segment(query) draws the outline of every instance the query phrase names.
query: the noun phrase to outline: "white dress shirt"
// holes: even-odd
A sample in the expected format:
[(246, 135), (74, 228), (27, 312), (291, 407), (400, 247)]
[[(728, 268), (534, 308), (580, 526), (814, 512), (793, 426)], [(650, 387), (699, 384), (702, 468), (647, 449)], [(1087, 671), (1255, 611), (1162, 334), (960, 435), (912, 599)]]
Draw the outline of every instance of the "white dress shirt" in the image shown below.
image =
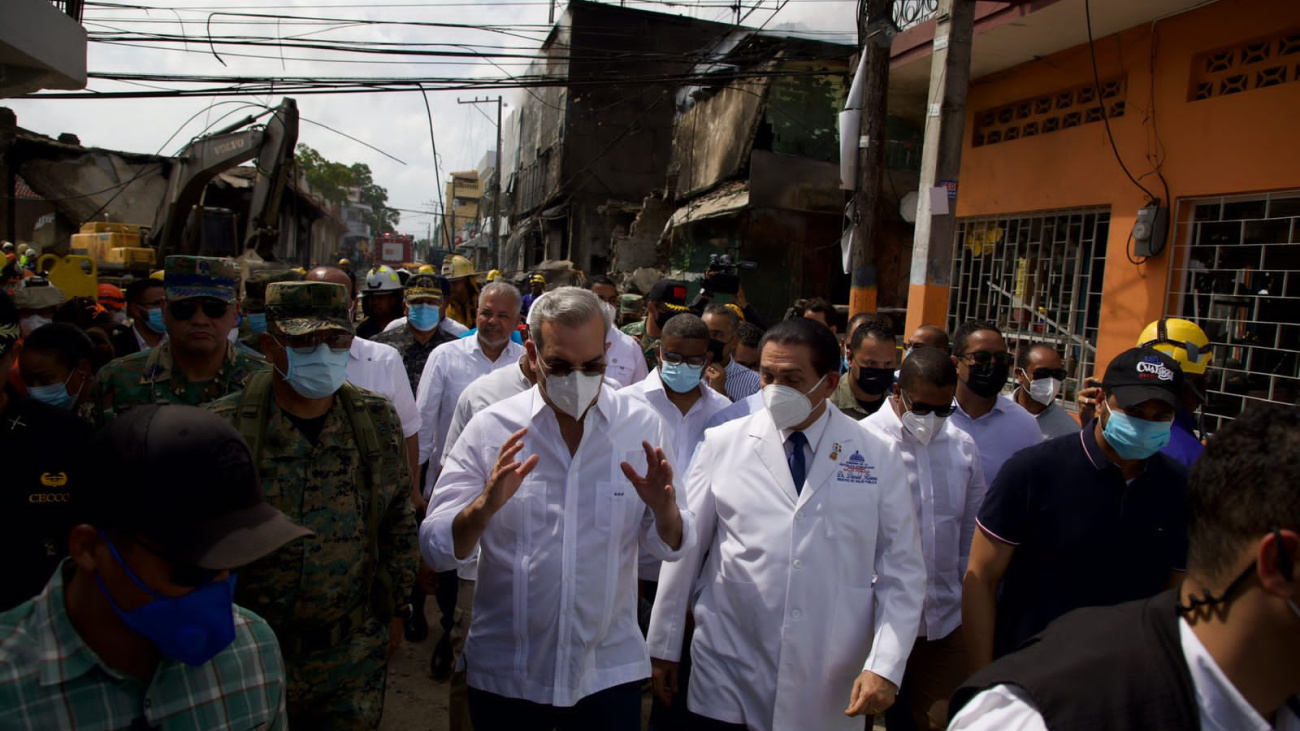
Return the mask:
[[(674, 471), (674, 486), (683, 491), (696, 448), (702, 442), (707, 420), (714, 414), (732, 404), (728, 399), (702, 382), (697, 387), (702, 396), (693, 404), (685, 415), (671, 402), (656, 368), (641, 381), (626, 388), (621, 392), (648, 404), (658, 413), (671, 437), (676, 460), (672, 463)], [(657, 581), (660, 574), (661, 562), (643, 551), (639, 559), (639, 578), (649, 581)], [(641, 356), (639, 349), (636, 355)]]
[(895, 408), (893, 399), (889, 399), (876, 413), (859, 422), (898, 447), (904, 463), (917, 516), (927, 577), (926, 596), (918, 636), (936, 641), (948, 636), (961, 624), (961, 605), (962, 585), (978, 515), (986, 489), (977, 446), (970, 436), (945, 419), (927, 446), (904, 428)]
[(420, 546), (426, 562), (436, 570), (450, 570), (465, 563), (455, 556), (452, 525), (456, 516), (483, 492), (501, 446), (517, 430), (528, 427), (518, 459), (541, 458), (515, 494), (489, 522), (479, 542), (479, 567), (472, 622), (465, 649), (469, 685), (486, 692), (566, 708), (601, 690), (649, 677), (649, 656), (637, 622), (636, 558), (639, 545), (663, 560), (673, 561), (692, 548), (696, 531), (682, 491), (676, 492), (683, 523), (682, 544), (675, 550), (660, 539), (652, 514), (622, 472), (619, 463), (628, 462), (642, 475), (647, 467), (642, 441), (661, 446), (672, 465), (671, 440), (657, 414), (644, 403), (602, 386), (596, 404), (587, 412), (582, 440), (571, 456), (554, 413), (536, 387), (480, 411), (463, 430), (446, 460), (433, 494), (434, 502), (420, 529)]
[[(439, 321), (438, 328), (454, 336), (459, 337), (471, 329), (452, 319), (442, 316)], [(397, 329), (401, 327), (405, 327), (408, 319), (404, 316), (395, 319), (385, 326), (384, 332)]]
[(504, 349), (495, 361), (489, 360), (482, 350), (477, 336), (444, 344), (434, 350), (426, 362), (417, 387), (416, 403), (422, 417), (419, 444), (419, 460), (421, 464), (428, 462), (432, 468), (440, 464), (442, 452), (457, 401), (465, 388), (477, 378), (503, 367), (515, 367), (524, 348), (508, 340)]
[[(862, 719), (844, 716), (855, 678), (865, 669), (898, 683), (913, 645), (924, 600), (924, 563), (904, 466), (893, 446), (830, 405), (808, 433), (811, 451), (803, 490), (796, 491), (787, 460), (786, 438), (765, 409), (706, 431), (687, 481), (687, 501), (698, 527), (697, 543), (680, 561), (663, 567), (647, 639), (652, 657), (673, 661), (680, 659), (688, 606), (694, 609), (696, 629), (690, 650), (693, 664), (687, 704), (691, 712), (758, 731), (862, 731)], [(690, 600), (698, 584), (698, 599)]]
[[(141, 333), (141, 328), (148, 327), (144, 322), (132, 323), (131, 329), (139, 348), (139, 352), (147, 352), (154, 347), (148, 344)], [(160, 345), (168, 339), (167, 334), (163, 333), (159, 342)]]
[(408, 438), (420, 432), (422, 419), (411, 390), (409, 380), (400, 353), (392, 346), (357, 337), (352, 342), (347, 367), (348, 381), (354, 385), (380, 394), (389, 399), (396, 411), (402, 424), (404, 438)]
[(1034, 416), (1006, 396), (999, 394), (991, 411), (976, 419), (969, 416), (954, 399), (956, 408), (948, 420), (973, 438), (979, 450), (986, 484), (991, 485), (1005, 462), (1019, 450), (1043, 442), (1043, 435)]
[(620, 388), (627, 387), (646, 379), (648, 369), (644, 352), (636, 339), (611, 326), (606, 333), (605, 341), (608, 347), (606, 352), (607, 364), (605, 377), (618, 383)]
[[(1277, 710), (1274, 723), (1270, 724), (1251, 706), (1223, 672), (1185, 621), (1180, 618), (1179, 623), (1181, 649), (1188, 665), (1195, 692), (1201, 731), (1300, 731), (1300, 717), (1285, 704)], [(974, 696), (952, 720), (948, 731), (1048, 731), (1046, 723), (1026, 693), (1014, 685), (997, 685)]]

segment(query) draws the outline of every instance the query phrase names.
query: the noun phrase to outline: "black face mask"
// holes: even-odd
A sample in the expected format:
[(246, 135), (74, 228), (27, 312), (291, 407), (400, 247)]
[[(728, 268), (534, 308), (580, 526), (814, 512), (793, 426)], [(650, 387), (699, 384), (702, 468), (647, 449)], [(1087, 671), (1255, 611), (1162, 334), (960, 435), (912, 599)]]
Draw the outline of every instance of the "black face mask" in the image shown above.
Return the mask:
[(725, 342), (713, 339), (710, 339), (708, 345), (709, 352), (712, 354), (712, 362), (725, 366), (724, 356), (726, 344)]
[(872, 396), (877, 396), (886, 392), (894, 384), (894, 373), (893, 369), (871, 368), (859, 368), (855, 380), (858, 387), (864, 392)]
[(1003, 389), (1009, 374), (1009, 366), (998, 365), (995, 361), (984, 365), (973, 364), (969, 366), (969, 376), (966, 382), (967, 387), (978, 396), (986, 399), (995, 396)]

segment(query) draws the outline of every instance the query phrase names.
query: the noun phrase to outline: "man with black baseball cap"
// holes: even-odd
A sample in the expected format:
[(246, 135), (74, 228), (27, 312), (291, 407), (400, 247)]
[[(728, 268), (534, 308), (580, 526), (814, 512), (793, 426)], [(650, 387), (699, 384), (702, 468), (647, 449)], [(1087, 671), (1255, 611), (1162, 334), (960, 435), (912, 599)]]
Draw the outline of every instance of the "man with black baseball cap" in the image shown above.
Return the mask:
[(235, 571), (310, 533), (264, 502), (248, 446), (233, 427), (195, 407), (176, 405), (136, 407), (106, 426), (92, 441), (86, 459), (99, 468), (99, 479), (76, 486), (76, 507), (82, 520), (67, 537), (69, 554), (39, 596), (0, 616), (0, 707), (6, 709), (7, 728), (280, 728), (285, 722), (285, 677), (276, 638), (262, 618), (233, 604)]
[(687, 285), (685, 281), (664, 279), (654, 284), (645, 298), (646, 315), (643, 320), (623, 327), (622, 331), (638, 340), (645, 356), (648, 370), (654, 370), (659, 365), (656, 353), (664, 324), (675, 315), (689, 312), (686, 299)]
[(1159, 452), (1167, 442), (1183, 383), (1178, 363), (1160, 351), (1135, 347), (1120, 354), (1110, 363), (1103, 381), (1104, 401), (1097, 417), (1076, 434), (1065, 435), (1023, 450), (1009, 459), (990, 486), (978, 517), (963, 589), (963, 627), (972, 671), (1000, 656), (1012, 651), (1064, 613), (1080, 607), (1111, 605), (1154, 595), (1166, 587), (1185, 569), (1187, 468)]

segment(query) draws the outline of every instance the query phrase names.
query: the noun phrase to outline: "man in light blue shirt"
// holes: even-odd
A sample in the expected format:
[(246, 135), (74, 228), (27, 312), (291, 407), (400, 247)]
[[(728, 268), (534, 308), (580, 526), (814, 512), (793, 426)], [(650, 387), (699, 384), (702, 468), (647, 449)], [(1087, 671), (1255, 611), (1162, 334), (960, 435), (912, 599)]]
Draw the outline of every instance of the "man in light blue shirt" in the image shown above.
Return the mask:
[(1001, 395), (1002, 388), (1006, 385), (1012, 361), (1001, 332), (992, 322), (970, 321), (959, 327), (953, 337), (953, 360), (958, 372), (959, 382), (956, 393), (957, 408), (951, 416), (953, 424), (970, 435), (978, 446), (986, 484), (991, 484), (1004, 462), (1021, 449), (1041, 442), (1043, 438), (1035, 418), (1008, 397)]

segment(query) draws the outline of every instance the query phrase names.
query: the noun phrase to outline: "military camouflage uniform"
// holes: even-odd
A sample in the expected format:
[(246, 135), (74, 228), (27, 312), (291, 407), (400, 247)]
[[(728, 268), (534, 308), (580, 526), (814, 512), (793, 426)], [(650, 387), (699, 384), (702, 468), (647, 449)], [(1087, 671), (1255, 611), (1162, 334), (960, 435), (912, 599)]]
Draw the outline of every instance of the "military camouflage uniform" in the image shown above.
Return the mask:
[[(168, 339), (155, 348), (116, 359), (104, 366), (98, 373), (89, 398), (95, 423), (101, 426), (131, 407), (149, 404), (180, 404), (198, 406), (241, 390), (252, 375), (267, 370), (269, 365), (237, 347), (227, 343), (225, 358), (215, 376), (207, 381), (190, 383), (175, 366), (171, 343)], [(163, 283), (168, 302), (197, 298), (217, 299), (233, 306), (237, 302), (238, 268), (232, 259), (191, 256), (168, 256), (165, 261)]]
[[(405, 590), (413, 580), (418, 560), (417, 527), (409, 497), (410, 478), (400, 420), (390, 402), (378, 394), (346, 384), (336, 394), (313, 443), (269, 396), (261, 439), (256, 457), (265, 501), (315, 533), (240, 571), (235, 600), (267, 620), (280, 640), (286, 668), (288, 708), (291, 726), (306, 729), (374, 729), (382, 716), (390, 617), (377, 616), (377, 606), (395, 607), (404, 604)], [(336, 284), (306, 282), (268, 286), (268, 315), (272, 323), (293, 334), (334, 326), (288, 305), (277, 311), (277, 288), (334, 287), (340, 291), (341, 316), (346, 323), (346, 289)], [(343, 400), (349, 399), (377, 430), (380, 460), (368, 466)], [(238, 425), (242, 394), (232, 395), (207, 406), (213, 413)], [(373, 500), (384, 507), (377, 531), (366, 521)], [(249, 385), (248, 395), (260, 393), (271, 385), (257, 381)]]
[(418, 383), (426, 362), (434, 349), (441, 345), (459, 339), (440, 327), (436, 327), (431, 338), (423, 345), (413, 336), (408, 325), (381, 333), (372, 338), (374, 342), (386, 344), (396, 348), (401, 355), (413, 393), (417, 391)]
[(226, 357), (215, 377), (207, 381), (190, 383), (174, 365), (170, 341), (165, 341), (155, 348), (116, 359), (101, 368), (92, 387), (90, 398), (95, 424), (100, 427), (131, 407), (149, 404), (182, 404), (198, 406), (242, 390), (248, 379), (255, 374), (269, 370), (270, 365), (240, 352), (232, 345), (228, 345)]
[(656, 349), (660, 341), (659, 337), (650, 336), (646, 330), (646, 324), (643, 320), (621, 327), (622, 332), (637, 339), (642, 348), (646, 361), (649, 370), (655, 370), (659, 364)]

